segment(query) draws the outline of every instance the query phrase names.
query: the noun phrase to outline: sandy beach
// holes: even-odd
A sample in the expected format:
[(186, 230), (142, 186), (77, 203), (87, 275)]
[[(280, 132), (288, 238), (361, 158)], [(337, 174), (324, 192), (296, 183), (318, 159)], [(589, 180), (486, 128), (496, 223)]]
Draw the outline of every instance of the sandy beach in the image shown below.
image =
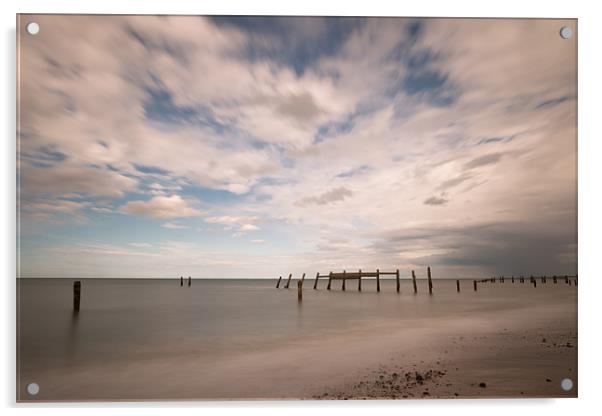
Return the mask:
[[(505, 397), (509, 398), (532, 397), (577, 397), (577, 334), (566, 325), (562, 327), (556, 324), (534, 328), (518, 328), (509, 324), (501, 332), (489, 331), (460, 335), (449, 334), (438, 342), (429, 343), (419, 348), (400, 352), (374, 369), (367, 371), (358, 377), (356, 382), (349, 382), (327, 389), (322, 393), (312, 397), (318, 399), (338, 399), (463, 398)], [(574, 389), (567, 393), (560, 388), (561, 380), (568, 377), (574, 381)]]

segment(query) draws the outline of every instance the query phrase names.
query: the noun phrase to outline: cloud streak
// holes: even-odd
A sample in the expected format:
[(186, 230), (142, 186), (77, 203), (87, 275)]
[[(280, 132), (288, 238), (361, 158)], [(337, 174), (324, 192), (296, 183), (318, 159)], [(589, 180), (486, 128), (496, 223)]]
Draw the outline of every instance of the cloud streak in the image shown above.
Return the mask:
[[(146, 201), (130, 201), (120, 208), (120, 212), (131, 215), (141, 215), (156, 219), (164, 219), (188, 217), (192, 217), (201, 215), (201, 211), (191, 206), (189, 202), (185, 200), (179, 195), (174, 195), (170, 196), (156, 196)], [(175, 228), (172, 223), (169, 228)]]
[[(575, 25), (575, 21), (486, 19), (305, 18), (149, 16), (75, 16), (35, 15), (45, 32), (37, 37), (19, 35), (19, 187), (22, 271), (23, 275), (91, 273), (96, 258), (118, 260), (98, 260), (110, 275), (189, 274), (270, 277), (283, 272), (378, 267), (421, 267), (429, 262), (441, 269), (441, 276), (478, 276), (510, 270), (537, 273), (576, 270), (576, 109), (576, 43), (553, 36), (561, 25)], [(69, 271), (52, 255), (72, 251)], [(137, 252), (147, 253), (143, 266), (136, 266)], [(135, 231), (137, 243), (151, 246), (124, 245)], [(187, 227), (201, 232), (173, 231)]]

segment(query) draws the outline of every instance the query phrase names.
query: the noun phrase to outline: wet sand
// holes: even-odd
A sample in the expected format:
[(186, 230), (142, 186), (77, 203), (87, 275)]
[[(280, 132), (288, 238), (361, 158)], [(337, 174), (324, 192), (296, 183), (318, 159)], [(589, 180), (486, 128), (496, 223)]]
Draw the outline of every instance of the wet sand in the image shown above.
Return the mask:
[[(363, 374), (354, 382), (343, 383), (314, 396), (315, 399), (406, 399), (451, 398), (485, 398), (489, 397), (510, 398), (577, 397), (577, 334), (565, 325), (561, 326), (556, 323), (546, 327), (523, 329), (504, 328), (500, 334), (496, 331), (472, 335), (450, 336), (447, 342), (425, 345), (420, 350), (401, 352), (376, 368)], [(574, 384), (572, 391), (563, 391), (560, 386), (562, 379), (569, 377)]]

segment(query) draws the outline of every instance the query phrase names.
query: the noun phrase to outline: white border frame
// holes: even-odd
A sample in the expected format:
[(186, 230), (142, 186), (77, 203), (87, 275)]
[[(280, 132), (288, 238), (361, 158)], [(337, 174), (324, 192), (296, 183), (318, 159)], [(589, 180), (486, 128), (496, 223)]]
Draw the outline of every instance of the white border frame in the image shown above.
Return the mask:
[[(602, 210), (600, 159), (602, 152), (599, 108), (600, 77), (602, 73), (600, 47), (602, 27), (594, 2), (506, 0), (502, 2), (423, 0), (412, 2), (338, 0), (334, 1), (310, 0), (295, 3), (272, 0), (207, 0), (194, 2), (183, 0), (89, 0), (85, 1), (65, 0), (22, 0), (17, 3), (5, 0), (0, 2), (2, 27), (2, 58), (0, 67), (3, 96), (0, 116), (5, 127), (0, 171), (5, 197), (0, 205), (2, 235), (0, 264), (4, 265), (2, 306), (4, 329), (0, 346), (4, 363), (0, 383), (1, 405), (9, 408), (9, 413), (42, 413), (51, 415), (80, 414), (101, 415), (109, 409), (127, 414), (162, 415), (168, 407), (182, 414), (198, 414), (201, 409), (216, 414), (246, 413), (252, 415), (281, 414), (284, 410), (289, 414), (330, 413), (334, 410), (343, 410), (350, 415), (364, 415), (367, 411), (390, 412), (414, 412), (465, 416), (473, 414), (505, 415), (509, 412), (544, 411), (546, 415), (588, 414), (600, 409), (599, 378), (602, 372), (600, 355), (597, 350), (602, 338), (599, 331), (600, 302), (597, 297), (600, 293), (602, 278), (596, 258), (599, 253), (596, 237), (601, 236), (600, 217)], [(15, 405), (15, 301), (16, 285), (15, 202), (16, 198), (15, 167), (16, 146), (15, 141), (15, 31), (16, 13), (43, 13), (172, 14), (249, 14), (398, 16), (579, 18), (579, 118), (578, 163), (579, 185), (579, 276), (579, 399), (438, 400), (366, 402), (203, 402), (63, 404)]]

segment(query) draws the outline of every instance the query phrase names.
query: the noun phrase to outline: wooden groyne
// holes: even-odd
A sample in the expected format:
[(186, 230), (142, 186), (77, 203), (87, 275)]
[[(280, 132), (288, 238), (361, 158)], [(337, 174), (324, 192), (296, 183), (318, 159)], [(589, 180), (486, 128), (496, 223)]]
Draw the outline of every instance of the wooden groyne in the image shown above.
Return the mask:
[[(395, 276), (397, 293), (401, 293), (401, 278), (399, 269), (392, 271), (384, 271), (377, 269), (374, 271), (363, 271), (360, 269), (357, 271), (350, 271), (344, 270), (340, 272), (335, 272), (331, 271), (323, 274), (317, 272), (314, 279), (313, 289), (318, 290), (319, 279), (328, 279), (326, 289), (331, 291), (333, 281), (341, 280), (341, 291), (347, 291), (347, 280), (357, 280), (357, 291), (362, 292), (362, 278), (373, 278), (376, 282), (376, 291), (380, 293), (381, 289), (380, 279), (384, 276)], [(479, 284), (488, 283), (505, 283), (506, 276), (495, 276), (485, 279), (473, 279), (473, 291), (477, 293)], [(556, 275), (552, 276), (530, 276), (529, 282), (536, 288), (538, 280), (545, 285), (550, 277), (556, 284), (560, 278)], [(426, 269), (426, 276), (421, 279), (426, 280), (429, 293), (431, 296), (434, 291), (434, 287), (432, 274), (430, 266)], [(302, 293), (304, 280), (306, 274), (303, 273), (297, 284), (299, 302), (302, 300)], [(416, 273), (412, 269), (411, 276), (414, 295), (418, 293), (418, 289)], [(577, 275), (573, 276), (563, 276), (567, 285), (577, 285)], [(511, 283), (525, 283), (525, 279), (522, 275), (519, 277), (511, 276)], [(285, 288), (289, 289), (292, 278), (292, 273), (289, 273)], [(460, 279), (456, 279), (456, 292), (460, 294), (461, 288)], [(276, 288), (280, 288), (282, 276), (279, 277), (276, 284)]]
[[(320, 279), (328, 279), (326, 290), (332, 290), (333, 281), (341, 280), (341, 291), (347, 291), (347, 280), (357, 280), (357, 291), (362, 292), (362, 278), (374, 278), (376, 281), (376, 291), (380, 293), (381, 289), (380, 279), (384, 276), (395, 276), (396, 286), (396, 292), (401, 293), (401, 278), (399, 269), (392, 271), (382, 271), (378, 269), (375, 271), (362, 271), (361, 269), (357, 271), (350, 271), (344, 270), (341, 272), (333, 272), (331, 271), (327, 274), (321, 274), (317, 272), (314, 279), (313, 289), (318, 290), (318, 284)], [(427, 270), (429, 293), (433, 293), (433, 285), (431, 275), (430, 266)], [(412, 269), (412, 280), (414, 293), (417, 293), (417, 282), (415, 271)], [(292, 272), (288, 277), (287, 282), (284, 288), (289, 289), (292, 278)], [(283, 276), (279, 276), (275, 287), (279, 289)], [(305, 273), (303, 273), (300, 282), (303, 282), (305, 278)]]
[[(573, 285), (577, 286), (578, 276), (576, 275), (569, 276), (567, 275), (561, 277), (556, 275), (550, 276), (542, 275), (544, 276), (534, 276), (529, 276), (529, 282), (534, 286), (532, 287), (537, 288), (538, 281), (542, 284), (547, 284), (547, 280), (552, 279), (553, 284), (558, 284), (559, 279), (564, 279), (567, 285)], [(506, 280), (504, 276), (498, 276), (480, 280), (475, 280), (475, 282), (484, 283), (493, 283), (497, 282), (502, 283)], [(516, 278), (513, 276), (511, 278), (512, 283), (515, 283), (517, 279), (520, 284), (525, 283), (525, 277), (521, 275), (520, 277)]]

